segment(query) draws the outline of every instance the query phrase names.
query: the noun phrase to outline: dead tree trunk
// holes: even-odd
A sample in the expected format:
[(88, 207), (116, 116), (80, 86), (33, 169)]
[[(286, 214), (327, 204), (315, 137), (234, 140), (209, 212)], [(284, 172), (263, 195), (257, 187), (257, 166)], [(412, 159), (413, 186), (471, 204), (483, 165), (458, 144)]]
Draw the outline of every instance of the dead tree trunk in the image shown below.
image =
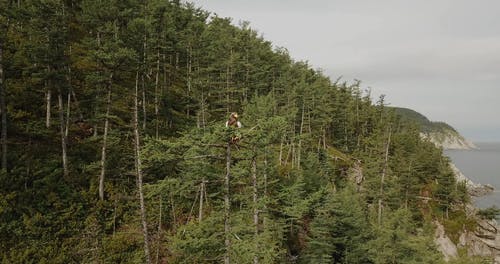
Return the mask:
[(226, 81), (226, 112), (228, 113), (230, 112), (231, 102), (230, 104), (231, 93), (230, 89), (231, 77), (231, 71), (232, 57), (233, 51), (231, 47), (229, 57), (229, 61), (227, 65), (226, 66), (226, 78), (225, 83)]
[(65, 131), (64, 109), (62, 93), (61, 89), (59, 89), (58, 98), (59, 115), (60, 127), (61, 142), (62, 152), (63, 174), (65, 178), (67, 178), (69, 174), (68, 168), (67, 153), (67, 139)]
[(51, 91), (50, 87), (47, 87), (46, 96), (46, 127), (49, 128), (51, 123)]
[(301, 150), (302, 142), (302, 138), (304, 122), (305, 108), (305, 98), (302, 103), (302, 108), (301, 121), (299, 135), (299, 139), (297, 151), (297, 168), (299, 168), (300, 170), (301, 154), (302, 148)]
[(83, 120), (84, 118), (83, 113), (80, 107), (80, 104), (76, 96), (75, 90), (71, 89), (71, 94), (73, 98), (73, 100), (75, 107), (78, 112), (78, 116), (80, 120)]
[(389, 127), (388, 136), (387, 142), (385, 148), (385, 152), (384, 163), (382, 171), (380, 187), (380, 190), (378, 202), (378, 222), (379, 226), (381, 224), (382, 214), (383, 199), (384, 189), (384, 183), (387, 170), (388, 162), (389, 148), (391, 140), (391, 127)]
[[(267, 190), (268, 180), (268, 176), (267, 172), (268, 166), (268, 150), (266, 145), (265, 151), (264, 160), (263, 178), (264, 184), (263, 189), (264, 187), (264, 191), (263, 193), (266, 201), (268, 200), (268, 194)], [(266, 226), (267, 210), (267, 205), (265, 201), (263, 207), (264, 214), (262, 222), (263, 222), (263, 227), (265, 230)]]
[(229, 216), (230, 206), (229, 190), (230, 180), (231, 158), (231, 143), (228, 141), (226, 151), (226, 171), (224, 185), (224, 225), (225, 245), (224, 264), (230, 264), (230, 249), (231, 245), (230, 234), (230, 214)]
[(253, 196), (253, 220), (254, 224), (255, 254), (253, 260), (253, 264), (258, 264), (259, 262), (258, 254), (259, 250), (258, 251), (259, 245), (258, 239), (259, 231), (259, 227), (258, 229), (259, 221), (258, 199), (257, 194), (258, 189), (257, 186), (257, 172), (256, 157), (255, 154), (252, 160), (252, 174)]
[(412, 162), (410, 159), (409, 165), (407, 177), (407, 182), (405, 188), (405, 209), (408, 209), (409, 189), (409, 180), (411, 176), (412, 166)]
[(143, 180), (141, 165), (140, 152), (140, 139), (138, 119), (138, 95), (138, 90), (139, 74), (140, 73), (136, 72), (135, 96), (134, 97), (134, 115), (133, 122), (134, 132), (135, 162), (137, 181), (138, 193), (139, 197), (140, 209), (141, 220), (143, 232), (144, 240), (144, 248), (146, 260), (146, 264), (151, 264), (151, 260), (149, 246), (148, 232), (146, 218), (146, 211), (144, 201), (144, 196), (142, 188), (143, 184), (142, 182)]
[[(146, 127), (147, 116), (146, 107), (146, 89), (145, 76), (145, 72), (147, 68), (146, 66), (147, 56), (147, 36), (145, 32), (144, 36), (143, 45), (143, 64), (142, 66), (144, 67), (143, 72), (141, 75), (142, 83), (142, 100), (143, 120), (142, 128), (145, 133)], [(146, 0), (144, 3), (146, 4)]]
[(200, 189), (200, 201), (199, 208), (198, 221), (201, 222), (203, 218), (203, 202), (205, 191), (205, 179), (202, 179)]
[(146, 99), (146, 88), (145, 77), (143, 73), (142, 75), (142, 108), (143, 116), (142, 125), (142, 129), (144, 132), (146, 131), (147, 119)]
[(66, 139), (68, 139), (69, 131), (70, 122), (71, 106), (71, 93), (68, 93), (67, 100), (67, 106), (65, 128), (65, 135)]
[(159, 208), (159, 213), (158, 228), (157, 233), (158, 231), (157, 238), (156, 257), (156, 264), (160, 263), (159, 262), (160, 254), (161, 236), (162, 228), (161, 229), (162, 217), (162, 198), (160, 195)]
[(0, 38), (0, 101), (1, 123), (1, 129), (0, 136), (2, 156), (1, 157), (1, 168), (7, 171), (7, 122), (6, 101), (6, 97), (4, 80), (3, 67), (3, 43)]
[(278, 161), (280, 166), (282, 165), (282, 160), (283, 148), (284, 140), (284, 136), (282, 136), (280, 144), (279, 155)]
[(155, 139), (159, 139), (159, 100), (158, 96), (159, 90), (159, 83), (160, 63), (160, 49), (158, 46), (157, 51), (157, 60), (155, 82), (154, 100), (154, 104), (155, 110), (154, 108), (155, 114)]
[(104, 199), (104, 182), (106, 167), (106, 161), (107, 141), (109, 129), (109, 122), (111, 103), (112, 85), (113, 75), (111, 72), (108, 82), (107, 86), (106, 109), (104, 126), (103, 139), (102, 147), (101, 152), (101, 170), (99, 178), (99, 197), (101, 201)]
[[(66, 116), (65, 133), (66, 141), (68, 141), (69, 129), (70, 124), (71, 104), (71, 96), (73, 92), (72, 84), (72, 80), (71, 76), (72, 74), (70, 65), (68, 65), (67, 68), (67, 80), (69, 87), (69, 89), (67, 95), (67, 107)], [(72, 48), (70, 44), (69, 49), (69, 56), (71, 56), (71, 52)]]

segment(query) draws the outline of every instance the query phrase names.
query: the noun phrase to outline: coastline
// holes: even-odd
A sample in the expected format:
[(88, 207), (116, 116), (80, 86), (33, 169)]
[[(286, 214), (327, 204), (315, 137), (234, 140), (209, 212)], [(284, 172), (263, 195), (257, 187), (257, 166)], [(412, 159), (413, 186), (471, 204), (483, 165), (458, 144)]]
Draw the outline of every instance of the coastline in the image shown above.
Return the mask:
[(475, 206), (482, 209), (488, 208), (494, 206), (500, 206), (500, 159), (500, 142), (475, 142), (480, 149), (460, 150), (444, 148), (444, 154), (449, 157), (450, 162), (453, 164), (452, 169), (457, 177), (457, 181), (461, 181), (465, 180), (469, 189), (469, 193), (472, 197)]
[(465, 182), (469, 194), (473, 197), (480, 197), (488, 195), (495, 191), (495, 188), (490, 184), (475, 183), (469, 178), (462, 173), (452, 161), (450, 161), (449, 164), (454, 173), (457, 182)]
[[(495, 264), (500, 264), (500, 227), (495, 219), (482, 219), (476, 215), (480, 209), (470, 202), (466, 205), (465, 211), (468, 217), (475, 219), (477, 226), (474, 230), (462, 230), (460, 234), (459, 241), (455, 244), (446, 233), (442, 224), (438, 220), (434, 221), (436, 227), (434, 240), (439, 250), (443, 255), (446, 262), (459, 257), (459, 249), (465, 249), (468, 256), (478, 256), (492, 258)], [(449, 164), (453, 171), (457, 181), (461, 181), (466, 183), (467, 189), (471, 196), (478, 197), (491, 193), (490, 188), (494, 188), (490, 185), (484, 185), (475, 183), (464, 175), (455, 165), (451, 160)]]
[[(466, 249), (467, 255), (474, 256), (491, 257), (494, 263), (500, 264), (500, 227), (497, 219), (483, 219), (477, 216), (478, 211), (482, 208), (477, 205), (475, 201), (470, 201), (466, 206), (466, 213), (468, 217), (475, 219), (477, 225), (474, 230), (468, 230), (464, 229), (460, 234), (459, 240), (456, 245), (449, 239), (442, 229), (441, 223), (437, 222), (436, 226), (435, 242), (436, 244), (447, 260), (459, 257), (457, 253), (460, 248)], [(474, 181), (468, 177), (456, 166), (454, 161), (450, 158), (449, 165), (453, 172), (457, 182), (465, 182), (469, 194), (473, 200), (478, 198), (487, 196), (493, 193), (495, 189), (493, 185), (488, 183)], [(480, 148), (468, 149), (461, 148), (460, 151), (478, 151)], [(444, 150), (457, 150), (447, 148)]]

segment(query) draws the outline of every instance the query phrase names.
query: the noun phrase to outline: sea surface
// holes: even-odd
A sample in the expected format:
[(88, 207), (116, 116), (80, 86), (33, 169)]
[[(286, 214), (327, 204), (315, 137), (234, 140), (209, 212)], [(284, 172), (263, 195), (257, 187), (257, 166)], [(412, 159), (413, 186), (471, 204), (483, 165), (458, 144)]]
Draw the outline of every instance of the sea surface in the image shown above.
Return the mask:
[(493, 193), (482, 197), (474, 198), (474, 204), (480, 208), (487, 208), (495, 205), (500, 208), (500, 142), (496, 143), (476, 143), (480, 150), (446, 150), (445, 155), (449, 156), (458, 169), (469, 179), (476, 183), (492, 185), (495, 189)]

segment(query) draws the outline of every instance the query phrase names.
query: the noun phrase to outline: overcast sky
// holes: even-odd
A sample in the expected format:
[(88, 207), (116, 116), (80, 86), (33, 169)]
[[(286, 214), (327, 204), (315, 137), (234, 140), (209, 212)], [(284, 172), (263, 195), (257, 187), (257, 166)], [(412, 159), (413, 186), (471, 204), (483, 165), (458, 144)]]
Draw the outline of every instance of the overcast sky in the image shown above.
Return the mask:
[(455, 127), (466, 137), (474, 141), (500, 141), (500, 1), (496, 0), (375, 0), (282, 0), (194, 0), (194, 4), (223, 17), (232, 17), (235, 25), (240, 21), (249, 21), (250, 25), (276, 46), (287, 48), (294, 59), (308, 61), (313, 68), (320, 68), (333, 79), (342, 76), (344, 80), (360, 79), (364, 88), (371, 87), (373, 96), (384, 94), (391, 105), (411, 108), (418, 111), (434, 121), (444, 121)]

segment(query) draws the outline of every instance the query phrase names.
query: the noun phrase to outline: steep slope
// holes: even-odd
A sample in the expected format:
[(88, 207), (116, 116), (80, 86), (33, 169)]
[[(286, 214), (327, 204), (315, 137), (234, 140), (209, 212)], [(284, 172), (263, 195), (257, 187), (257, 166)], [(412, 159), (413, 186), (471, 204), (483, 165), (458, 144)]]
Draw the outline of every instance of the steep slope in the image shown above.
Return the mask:
[[(467, 222), (463, 206), (469, 199), (463, 185), (458, 184), (440, 149), (421, 139), (419, 131), (385, 109), (383, 102), (375, 105), (358, 83), (332, 83), (329, 78), (303, 62), (295, 62), (284, 49), (277, 49), (245, 24), (237, 28), (231, 21), (176, 1), (83, 1), (2, 1), (0, 5), (0, 18), (7, 10), (10, 27), (7, 31), (5, 56), (8, 118), (8, 163), (0, 173), (0, 233), (1, 263), (363, 263), (386, 263), (389, 259), (402, 263), (440, 263), (442, 257), (432, 245), (433, 233), (428, 227), (431, 219), (446, 219), (443, 225), (453, 239)], [(230, 112), (240, 112), (242, 128), (226, 128), (224, 124)]]
[(478, 149), (473, 143), (466, 139), (455, 129), (446, 123), (440, 122), (431, 121), (423, 115), (413, 110), (406, 108), (393, 107), (397, 115), (406, 120), (417, 123), (421, 129), (421, 134), (423, 138), (427, 138), (437, 146), (446, 149), (465, 149), (463, 150)]

